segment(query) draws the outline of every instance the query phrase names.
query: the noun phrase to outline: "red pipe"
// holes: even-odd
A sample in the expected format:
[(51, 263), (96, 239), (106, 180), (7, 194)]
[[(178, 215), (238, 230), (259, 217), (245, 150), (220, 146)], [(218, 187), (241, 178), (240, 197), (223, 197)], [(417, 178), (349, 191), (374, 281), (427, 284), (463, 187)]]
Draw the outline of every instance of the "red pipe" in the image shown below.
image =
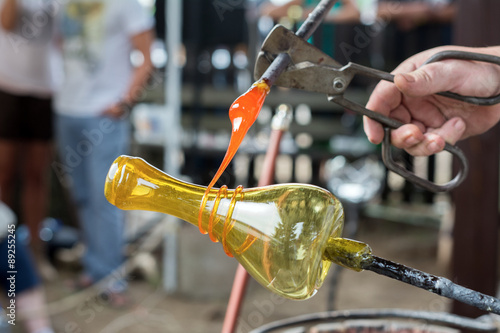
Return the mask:
[[(234, 333), (236, 328), (237, 321), (242, 305), (249, 276), (245, 269), (239, 264), (236, 271), (231, 293), (226, 312), (221, 333)], [(265, 186), (273, 183), (276, 158), (279, 152), (279, 147), (284, 130), (278, 129), (272, 129), (270, 137), (270, 143), (266, 154), (258, 184), (258, 186)]]
[(232, 289), (225, 316), (225, 317), (221, 333), (233, 333), (236, 327), (237, 321), (244, 297), (245, 292), (249, 276), (246, 270), (239, 263), (238, 265), (233, 283)]

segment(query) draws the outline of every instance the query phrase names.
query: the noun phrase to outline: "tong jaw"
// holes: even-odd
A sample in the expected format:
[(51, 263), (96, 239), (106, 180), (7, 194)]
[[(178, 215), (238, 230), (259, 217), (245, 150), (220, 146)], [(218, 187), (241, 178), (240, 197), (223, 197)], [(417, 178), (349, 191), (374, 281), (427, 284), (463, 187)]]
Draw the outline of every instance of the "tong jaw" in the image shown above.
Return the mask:
[[(259, 79), (279, 53), (286, 53), (291, 57), (291, 62), (285, 71), (275, 80), (275, 85), (283, 87), (292, 88), (329, 94), (339, 94), (339, 89), (334, 86), (333, 78), (338, 76), (341, 66), (339, 63), (323, 52), (281, 25), (276, 25), (266, 38), (257, 57), (254, 73), (255, 79)], [(329, 75), (331, 71), (337, 72)]]

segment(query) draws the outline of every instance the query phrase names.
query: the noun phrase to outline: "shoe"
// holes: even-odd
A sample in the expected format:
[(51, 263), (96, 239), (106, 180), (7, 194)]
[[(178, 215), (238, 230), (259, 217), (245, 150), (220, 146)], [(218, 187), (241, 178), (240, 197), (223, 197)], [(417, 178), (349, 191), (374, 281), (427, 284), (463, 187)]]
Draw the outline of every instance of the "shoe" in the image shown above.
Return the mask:
[(67, 281), (65, 284), (73, 291), (75, 292), (83, 290), (88, 288), (93, 285), (93, 281), (89, 276), (85, 275), (81, 275), (75, 280)]
[(99, 297), (111, 307), (117, 309), (126, 309), (131, 307), (131, 301), (125, 292), (115, 292), (105, 291), (100, 294)]

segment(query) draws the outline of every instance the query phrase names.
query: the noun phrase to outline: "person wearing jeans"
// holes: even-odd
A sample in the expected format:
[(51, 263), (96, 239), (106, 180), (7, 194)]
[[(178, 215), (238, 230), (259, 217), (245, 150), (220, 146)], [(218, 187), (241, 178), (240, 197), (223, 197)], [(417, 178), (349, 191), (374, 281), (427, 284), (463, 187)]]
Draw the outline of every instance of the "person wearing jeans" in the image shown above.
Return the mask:
[[(69, 188), (76, 206), (86, 249), (83, 260), (83, 273), (76, 283), (76, 287), (85, 287), (109, 277), (111, 282), (105, 284), (102, 291), (113, 305), (121, 306), (124, 302), (124, 277), (118, 271), (124, 259), (124, 213), (109, 203), (104, 196), (104, 181), (110, 166), (116, 157), (128, 153), (130, 130), (128, 111), (140, 96), (152, 70), (150, 50), (153, 39), (153, 16), (135, 0), (68, 0), (62, 7), (57, 21), (56, 34), (61, 46), (65, 73), (62, 88), (56, 94), (55, 102), (56, 122), (56, 133), (59, 155), (56, 173)], [(143, 54), (143, 63), (134, 68), (130, 61), (130, 53), (135, 49)]]

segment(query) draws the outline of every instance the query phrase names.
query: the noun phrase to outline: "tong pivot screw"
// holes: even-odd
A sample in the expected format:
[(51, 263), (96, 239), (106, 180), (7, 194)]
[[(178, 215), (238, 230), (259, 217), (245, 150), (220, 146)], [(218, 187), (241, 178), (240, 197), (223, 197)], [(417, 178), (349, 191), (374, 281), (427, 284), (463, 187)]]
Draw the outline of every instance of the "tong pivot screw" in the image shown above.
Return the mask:
[(340, 92), (344, 90), (345, 88), (345, 80), (342, 78), (335, 78), (333, 82), (333, 86), (336, 91)]

